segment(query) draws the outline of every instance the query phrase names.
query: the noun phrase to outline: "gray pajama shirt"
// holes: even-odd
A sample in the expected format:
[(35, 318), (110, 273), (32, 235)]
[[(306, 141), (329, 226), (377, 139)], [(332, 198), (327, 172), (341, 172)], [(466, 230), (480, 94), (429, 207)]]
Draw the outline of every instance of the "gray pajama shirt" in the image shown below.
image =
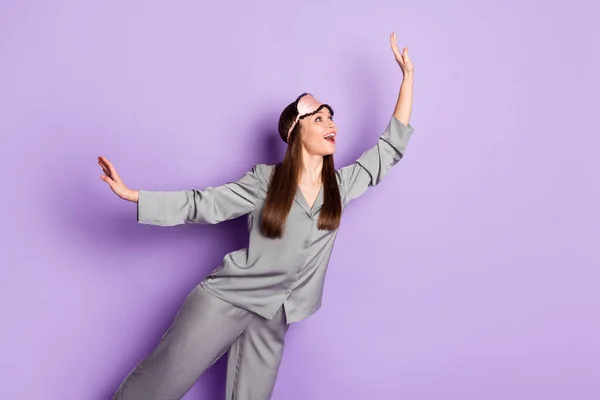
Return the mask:
[[(287, 323), (297, 322), (310, 316), (320, 308), (325, 276), (337, 232), (318, 230), (317, 225), (320, 210), (323, 204), (322, 188), (312, 207), (308, 205), (299, 187), (285, 225), (283, 237), (279, 239), (267, 238), (260, 233), (260, 216), (273, 166), (259, 163), (238, 180), (218, 187), (208, 187), (203, 190), (159, 191), (139, 191), (138, 218), (139, 223), (167, 226), (192, 223), (214, 224), (248, 214), (248, 224), (250, 235), (248, 247), (227, 254), (219, 265), (200, 283), (206, 290), (221, 299), (269, 319), (273, 317), (283, 303)], [(336, 171), (343, 207), (366, 191), (368, 187), (377, 185), (402, 157), (414, 129), (392, 117), (376, 144), (361, 155), (356, 162)]]

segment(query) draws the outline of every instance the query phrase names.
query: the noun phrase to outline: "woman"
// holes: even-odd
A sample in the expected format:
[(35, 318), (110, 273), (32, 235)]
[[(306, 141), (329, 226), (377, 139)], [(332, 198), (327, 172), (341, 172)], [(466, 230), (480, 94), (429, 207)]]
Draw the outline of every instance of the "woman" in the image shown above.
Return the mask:
[(137, 203), (138, 223), (166, 226), (189, 223), (214, 224), (247, 214), (250, 236), (249, 247), (227, 254), (221, 263), (187, 297), (172, 324), (155, 349), (130, 372), (115, 394), (114, 399), (181, 399), (203, 372), (228, 351), (226, 398), (240, 400), (265, 400), (271, 398), (283, 352), (284, 338), (290, 324), (307, 318), (320, 308), (325, 274), (339, 225), (342, 210), (349, 202), (380, 182), (402, 157), (413, 131), (409, 121), (412, 107), (413, 67), (406, 47), (400, 52), (393, 32), (390, 37), (391, 47), (403, 74), (399, 97), (391, 120), (375, 146), (363, 153), (355, 163), (338, 170), (334, 168), (333, 154), (335, 150), (337, 128), (333, 120), (333, 109), (306, 93), (282, 110), (278, 128), (282, 139), (288, 144), (284, 160), (278, 165), (259, 164), (239, 179), (219, 187), (209, 187), (202, 190), (158, 191), (134, 190), (127, 188), (110, 162), (105, 157), (98, 157), (104, 173), (101, 177), (120, 198)]

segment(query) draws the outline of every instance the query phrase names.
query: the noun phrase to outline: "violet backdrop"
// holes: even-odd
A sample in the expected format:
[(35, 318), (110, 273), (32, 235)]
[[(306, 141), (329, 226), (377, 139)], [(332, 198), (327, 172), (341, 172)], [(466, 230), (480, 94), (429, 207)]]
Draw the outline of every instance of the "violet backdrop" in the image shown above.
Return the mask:
[[(407, 46), (415, 64), (414, 105), (411, 123), (416, 129), (406, 155), (385, 181), (348, 206), (329, 268), (323, 307), (315, 316), (291, 327), (273, 400), (386, 399), (435, 400), (590, 400), (600, 398), (600, 357), (599, 148), (597, 113), (599, 95), (597, 46), (599, 7), (590, 1), (369, 1), (244, 2), (154, 1), (0, 1), (0, 110), (3, 221), (0, 260), (0, 399), (108, 399), (128, 371), (157, 344), (188, 292), (231, 251), (247, 245), (245, 218), (214, 226), (194, 225), (164, 228), (136, 224), (135, 204), (119, 200), (100, 179), (96, 156), (107, 155), (130, 188), (154, 190), (200, 189), (236, 179), (255, 164), (279, 162), (286, 147), (275, 132), (280, 110), (305, 90), (334, 106), (339, 130), (336, 166), (347, 165), (374, 143), (392, 114), (402, 76), (389, 47), (389, 33), (396, 30), (399, 46)], [(184, 399), (221, 399), (224, 392), (224, 358), (200, 379)]]

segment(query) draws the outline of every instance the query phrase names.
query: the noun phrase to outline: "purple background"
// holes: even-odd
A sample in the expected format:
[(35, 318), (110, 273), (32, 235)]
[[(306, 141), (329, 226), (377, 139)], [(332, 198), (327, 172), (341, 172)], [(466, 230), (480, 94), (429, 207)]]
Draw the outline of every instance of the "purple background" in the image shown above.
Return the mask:
[[(7, 1), (0, 2), (0, 121), (2, 165), (0, 284), (0, 399), (108, 399), (128, 371), (157, 344), (188, 292), (229, 252), (246, 245), (245, 218), (215, 226), (152, 227), (136, 224), (135, 204), (119, 200), (99, 178), (96, 155), (107, 155), (130, 188), (171, 190), (218, 185), (239, 177), (255, 163), (279, 161), (285, 148), (274, 131), (281, 108), (305, 90), (334, 106), (340, 132), (335, 165), (345, 166), (375, 142), (391, 115), (402, 76), (389, 48), (388, 34), (395, 29), (400, 47), (406, 45), (415, 64), (414, 137), (406, 156), (384, 183), (348, 207), (330, 265), (322, 310), (310, 319), (292, 326), (273, 399), (549, 400), (600, 399), (600, 300), (598, 188), (599, 147), (597, 114), (599, 97), (597, 41), (599, 11), (590, 2), (477, 1), (327, 1), (311, 2)], [(197, 382), (185, 399), (220, 399), (224, 395), (224, 358)]]

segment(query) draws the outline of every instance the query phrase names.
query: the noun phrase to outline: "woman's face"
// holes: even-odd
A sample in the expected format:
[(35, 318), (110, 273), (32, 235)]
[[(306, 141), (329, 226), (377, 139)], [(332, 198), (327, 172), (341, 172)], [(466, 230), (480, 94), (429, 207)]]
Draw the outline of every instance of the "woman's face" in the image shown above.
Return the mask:
[(301, 128), (301, 141), (306, 151), (311, 155), (318, 155), (323, 156), (335, 153), (335, 145), (337, 132), (337, 128), (327, 107), (323, 107), (316, 113), (310, 116), (304, 118), (299, 121)]

